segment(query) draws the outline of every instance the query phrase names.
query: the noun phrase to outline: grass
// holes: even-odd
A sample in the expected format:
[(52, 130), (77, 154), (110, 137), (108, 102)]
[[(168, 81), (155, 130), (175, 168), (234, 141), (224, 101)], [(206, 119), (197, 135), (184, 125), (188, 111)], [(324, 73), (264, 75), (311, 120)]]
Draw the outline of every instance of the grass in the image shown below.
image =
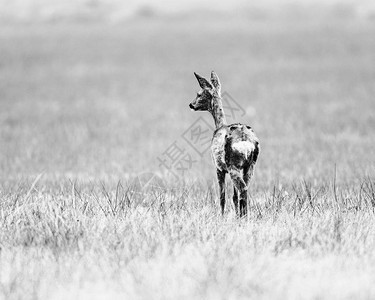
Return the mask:
[(4, 298), (103, 298), (108, 297), (151, 298), (240, 298), (244, 297), (269, 298), (371, 298), (374, 294), (371, 277), (374, 271), (374, 233), (375, 184), (368, 178), (361, 186), (334, 191), (334, 185), (314, 186), (306, 182), (287, 188), (275, 186), (266, 194), (256, 194), (247, 220), (236, 220), (232, 209), (225, 217), (221, 217), (215, 204), (215, 195), (207, 196), (206, 186), (194, 185), (159, 191), (146, 190), (141, 202), (127, 187), (105, 187), (98, 183), (79, 185), (73, 183), (57, 188), (30, 191), (26, 186), (3, 194), (1, 206), (1, 291)]
[[(374, 181), (375, 105), (373, 98), (375, 73), (373, 67), (375, 43), (369, 37), (374, 35), (375, 27), (371, 21), (345, 20), (295, 21), (280, 20), (256, 21), (223, 19), (219, 21), (207, 20), (197, 24), (183, 18), (179, 20), (150, 19), (130, 21), (121, 25), (71, 24), (3, 26), (0, 35), (0, 299), (101, 299), (105, 298), (158, 299), (193, 298), (326, 299), (373, 298), (375, 294), (372, 279), (375, 273), (374, 234), (375, 185)], [(190, 112), (188, 105), (197, 88), (192, 71), (207, 75), (212, 68), (218, 72), (224, 87), (248, 113), (237, 120), (250, 124), (261, 139), (262, 150), (250, 194), (250, 213), (246, 220), (236, 220), (230, 200), (225, 217), (219, 214), (214, 168), (207, 154), (182, 181), (172, 180), (159, 168), (157, 158), (175, 139), (182, 143), (181, 134), (200, 116), (211, 122), (207, 115)], [(149, 186), (144, 188), (133, 178), (145, 172), (156, 172), (165, 185), (160, 189)]]

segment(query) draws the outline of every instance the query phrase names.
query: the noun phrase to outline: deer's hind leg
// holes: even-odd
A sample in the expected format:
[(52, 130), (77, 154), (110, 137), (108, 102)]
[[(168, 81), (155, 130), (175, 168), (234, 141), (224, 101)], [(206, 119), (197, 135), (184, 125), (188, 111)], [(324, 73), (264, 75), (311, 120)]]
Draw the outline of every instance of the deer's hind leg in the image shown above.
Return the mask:
[(233, 187), (233, 201), (236, 213), (238, 216), (238, 208), (239, 210), (238, 203), (238, 191), (235, 185)]
[(221, 170), (217, 169), (217, 174), (219, 186), (220, 192), (220, 202), (221, 210), (222, 214), (224, 214), (225, 204), (225, 178), (226, 172)]
[(242, 217), (246, 215), (247, 213), (247, 185), (246, 185), (240, 170), (236, 168), (231, 168), (229, 172), (232, 180), (235, 187), (239, 192), (240, 196), (239, 205), (239, 216)]
[(244, 167), (243, 172), (243, 179), (245, 183), (246, 186), (249, 187), (249, 184), (252, 177), (254, 173), (254, 163), (252, 163), (247, 166)]

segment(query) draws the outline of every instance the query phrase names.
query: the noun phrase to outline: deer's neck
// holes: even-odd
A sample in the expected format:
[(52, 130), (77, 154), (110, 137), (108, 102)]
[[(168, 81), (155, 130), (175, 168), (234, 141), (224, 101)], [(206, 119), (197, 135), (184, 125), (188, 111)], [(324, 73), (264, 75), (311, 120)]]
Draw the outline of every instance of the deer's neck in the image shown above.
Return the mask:
[(221, 97), (219, 96), (214, 95), (214, 97), (211, 111), (210, 111), (214, 119), (215, 124), (216, 128), (219, 128), (227, 124), (223, 108), (222, 101)]

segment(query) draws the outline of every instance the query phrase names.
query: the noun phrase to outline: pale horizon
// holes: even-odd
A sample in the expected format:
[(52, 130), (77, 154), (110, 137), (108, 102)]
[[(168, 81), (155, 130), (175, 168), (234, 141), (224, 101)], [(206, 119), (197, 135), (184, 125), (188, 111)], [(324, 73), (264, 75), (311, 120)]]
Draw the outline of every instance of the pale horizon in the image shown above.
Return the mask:
[(189, 1), (176, 1), (166, 0), (152, 1), (148, 0), (142, 1), (128, 1), (125, 3), (119, 0), (103, 1), (99, 0), (82, 0), (78, 1), (70, 0), (66, 1), (56, 0), (27, 0), (23, 1), (19, 0), (14, 1), (4, 0), (0, 0), (0, 21), (44, 21), (64, 19), (84, 18), (106, 20), (114, 22), (124, 20), (139, 15), (172, 15), (184, 13), (189, 13), (201, 10), (208, 10), (214, 12), (224, 13), (230, 15), (234, 13), (259, 12), (276, 15), (281, 12), (290, 11), (294, 12), (297, 7), (302, 13), (304, 8), (308, 14), (311, 9), (321, 9), (338, 10), (347, 14), (362, 17), (373, 17), (375, 13), (375, 6), (370, 0), (363, 0), (359, 1), (347, 0), (342, 1), (334, 0), (323, 1), (323, 0), (314, 1), (310, 0), (280, 0), (282, 1), (270, 0), (262, 1), (262, 3), (248, 3), (247, 1), (239, 0), (234, 2), (227, 0), (218, 2), (210, 0), (202, 2), (197, 0)]

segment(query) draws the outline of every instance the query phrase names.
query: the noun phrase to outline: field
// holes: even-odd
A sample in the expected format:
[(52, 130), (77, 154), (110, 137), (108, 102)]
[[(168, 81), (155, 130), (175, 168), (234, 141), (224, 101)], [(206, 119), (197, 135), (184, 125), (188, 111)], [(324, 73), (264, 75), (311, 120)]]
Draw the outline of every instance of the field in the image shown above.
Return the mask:
[[(0, 299), (355, 299), (371, 299), (375, 297), (375, 100), (375, 24), (373, 20), (332, 18), (252, 20), (226, 17), (217, 19), (197, 14), (198, 21), (191, 16), (162, 18), (140, 17), (117, 24), (39, 24), (1, 25), (0, 34)], [(220, 77), (223, 87), (245, 111), (235, 120), (251, 125), (261, 140), (261, 152), (250, 191), (250, 214), (242, 221), (235, 217), (230, 200), (225, 215), (220, 216), (214, 168), (207, 152), (177, 181), (160, 166), (157, 158), (175, 141), (183, 143), (182, 135), (199, 117), (213, 125), (209, 114), (192, 112), (187, 106), (199, 88), (192, 72), (207, 76), (214, 69)], [(159, 188), (136, 181), (152, 173), (164, 183)], [(227, 191), (231, 197), (231, 183)]]

